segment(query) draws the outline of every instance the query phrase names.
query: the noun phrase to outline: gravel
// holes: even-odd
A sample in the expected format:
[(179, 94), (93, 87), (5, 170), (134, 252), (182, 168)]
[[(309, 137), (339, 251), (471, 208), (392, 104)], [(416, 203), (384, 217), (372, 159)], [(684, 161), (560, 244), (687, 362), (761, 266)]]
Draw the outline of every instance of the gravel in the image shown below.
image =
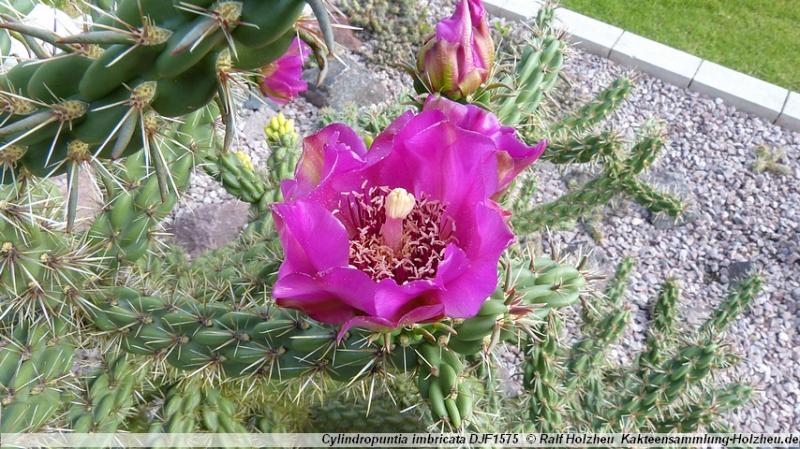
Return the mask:
[[(654, 117), (664, 121), (670, 143), (648, 174), (651, 181), (680, 195), (691, 206), (685, 220), (679, 225), (625, 201), (615, 201), (596, 225), (604, 237), (596, 242), (583, 227), (553, 233), (552, 238), (566, 247), (592, 251), (597, 267), (609, 275), (622, 256), (634, 256), (638, 261), (626, 297), (635, 318), (621, 342), (611, 354), (623, 358), (641, 349), (648, 318), (648, 306), (662, 281), (673, 276), (682, 282), (681, 323), (687, 328), (696, 327), (725, 296), (730, 284), (754, 268), (764, 275), (764, 289), (741, 319), (732, 325), (727, 339), (731, 351), (741, 355), (741, 364), (731, 372), (720, 373), (720, 380), (742, 379), (757, 387), (756, 399), (727, 418), (737, 431), (776, 432), (800, 428), (800, 349), (800, 211), (800, 136), (733, 108), (722, 101), (676, 87), (644, 74), (636, 73), (603, 58), (575, 49), (563, 70), (571, 83), (562, 85), (566, 103), (589, 100), (616, 77), (633, 74), (637, 78), (635, 90), (608, 123), (625, 136), (634, 137), (637, 126)], [(274, 110), (262, 106), (258, 111), (243, 110), (240, 123), (239, 149), (246, 151), (257, 165), (264, 162), (268, 152), (260, 129)], [(178, 214), (190, 213), (198, 203), (221, 203), (231, 198), (203, 174), (197, 175)], [(751, 167), (759, 144), (784, 150), (783, 163), (789, 167), (788, 174), (756, 173)], [(567, 189), (566, 180), (576, 173), (561, 173), (548, 163), (536, 164), (541, 174), (539, 200), (552, 199)], [(301, 98), (282, 110), (285, 115), (295, 119), (301, 134), (307, 134), (319, 125), (319, 110)], [(375, 66), (374, 72), (393, 94), (410, 85), (410, 79), (394, 70)], [(365, 40), (366, 50), (375, 43)], [(438, 0), (433, 5), (450, 3)]]

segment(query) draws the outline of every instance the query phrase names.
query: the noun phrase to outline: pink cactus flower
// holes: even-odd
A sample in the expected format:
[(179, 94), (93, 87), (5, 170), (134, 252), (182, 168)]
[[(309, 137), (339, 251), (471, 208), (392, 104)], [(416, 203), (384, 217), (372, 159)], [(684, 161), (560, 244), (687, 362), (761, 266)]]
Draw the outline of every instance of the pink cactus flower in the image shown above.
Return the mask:
[(306, 91), (308, 87), (307, 83), (302, 77), (303, 67), (311, 51), (310, 47), (300, 39), (295, 38), (284, 55), (262, 69), (260, 87), (262, 94), (268, 97), (278, 104), (283, 105), (294, 99), (302, 92)]
[[(286, 200), (272, 208), (285, 257), (272, 293), (280, 306), (302, 310), (311, 317), (324, 323), (341, 324), (340, 338), (351, 327), (389, 329), (415, 323), (435, 321), (444, 317), (471, 318), (496, 288), (498, 259), (513, 239), (505, 211), (492, 199), (524, 165), (531, 163), (544, 146), (527, 147), (508, 134), (490, 113), (440, 99), (430, 100), (419, 114), (408, 112), (398, 118), (374, 140), (369, 151), (356, 133), (344, 124), (333, 124), (305, 139), (303, 154), (292, 180), (283, 181), (282, 190)], [(518, 165), (508, 171), (503, 169), (505, 159), (517, 157)]]
[(437, 23), (435, 32), (422, 46), (418, 54), (417, 67), (423, 84), (433, 92), (437, 92), (451, 99), (459, 100), (473, 92), (488, 79), (494, 58), (494, 47), (483, 6), (481, 0), (459, 0), (454, 15)]

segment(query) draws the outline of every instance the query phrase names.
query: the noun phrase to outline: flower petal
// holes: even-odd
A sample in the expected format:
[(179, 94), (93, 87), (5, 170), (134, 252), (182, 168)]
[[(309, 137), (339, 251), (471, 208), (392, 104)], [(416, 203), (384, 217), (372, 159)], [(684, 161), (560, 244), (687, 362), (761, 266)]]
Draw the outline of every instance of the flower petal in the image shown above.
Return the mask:
[(464, 318), (474, 316), (482, 304), (495, 290), (497, 283), (497, 265), (501, 254), (513, 240), (513, 236), (499, 208), (481, 203), (476, 209), (474, 215), (473, 231), (461, 235), (458, 246), (452, 244), (447, 247), (444, 258), (437, 272), (436, 282), (446, 287), (445, 291), (439, 294), (439, 300), (444, 304), (446, 316)]
[(303, 66), (311, 51), (310, 46), (296, 37), (282, 57), (263, 68), (263, 77), (260, 84), (260, 89), (263, 94), (269, 97), (280, 106), (286, 104), (308, 88), (307, 82), (302, 78)]
[(301, 310), (313, 319), (325, 323), (334, 324), (344, 322), (355, 316), (356, 311), (344, 303), (335, 295), (321, 288), (318, 279), (303, 273), (291, 273), (277, 280), (273, 288), (273, 295), (276, 299), (277, 304), (282, 307)]
[(536, 146), (529, 146), (519, 139), (516, 132), (513, 128), (503, 126), (495, 115), (475, 105), (464, 105), (437, 95), (430, 95), (422, 109), (426, 111), (435, 110), (443, 112), (448, 120), (460, 128), (478, 133), (492, 139), (498, 149), (498, 191), (505, 190), (516, 176), (541, 156), (546, 147), (546, 141), (539, 142)]
[(438, 304), (416, 308), (404, 315), (398, 321), (393, 321), (385, 318), (373, 316), (356, 316), (344, 322), (337, 334), (337, 342), (342, 340), (349, 329), (354, 328), (364, 328), (378, 331), (385, 330), (390, 330), (395, 328), (418, 323), (430, 321), (443, 317), (444, 311), (443, 305)]
[(317, 203), (302, 200), (295, 202), (276, 204), (272, 209), (277, 231), (285, 253), (285, 259), (279, 271), (279, 278), (285, 274), (299, 272), (311, 275), (335, 267), (348, 265), (349, 240), (344, 225), (327, 210)]
[[(284, 307), (298, 308), (308, 313), (327, 314), (331, 308), (346, 310), (345, 316), (366, 314), (371, 315), (376, 315), (375, 301), (377, 284), (363, 272), (350, 267), (336, 267), (313, 276), (296, 273), (287, 275), (276, 282), (273, 294), (278, 304)], [(342, 320), (331, 321), (337, 323)]]
[(448, 206), (448, 214), (457, 219), (458, 211), (466, 204), (479, 202), (497, 192), (497, 163), (494, 143), (487, 137), (460, 129), (445, 120), (445, 116), (438, 110), (422, 112), (409, 121), (404, 129), (394, 136), (391, 153), (368, 169), (370, 181), (377, 185), (384, 185), (391, 188), (402, 187), (419, 197), (424, 193), (432, 199), (441, 201)]
[(430, 280), (418, 280), (409, 282), (399, 285), (392, 279), (384, 279), (378, 283), (378, 287), (375, 293), (375, 302), (378, 315), (396, 321), (406, 314), (421, 306), (435, 304), (435, 292), (441, 290), (441, 286), (435, 284)]
[(303, 154), (297, 166), (295, 180), (282, 183), (282, 190), (285, 197), (289, 200), (312, 195), (322, 199), (327, 203), (335, 197), (337, 192), (351, 190), (360, 185), (362, 177), (359, 169), (364, 166), (367, 151), (362, 140), (351, 128), (343, 124), (330, 124), (317, 133), (305, 139), (303, 145)]

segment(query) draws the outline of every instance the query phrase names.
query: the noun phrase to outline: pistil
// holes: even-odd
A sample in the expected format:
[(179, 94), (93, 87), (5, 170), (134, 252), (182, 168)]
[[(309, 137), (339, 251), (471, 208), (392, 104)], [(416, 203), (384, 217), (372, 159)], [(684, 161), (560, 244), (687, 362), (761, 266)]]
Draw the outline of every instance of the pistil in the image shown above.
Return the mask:
[(411, 213), (416, 203), (414, 196), (402, 188), (395, 188), (386, 196), (385, 203), (385, 221), (381, 228), (381, 232), (385, 245), (392, 249), (396, 253), (400, 253), (403, 248), (403, 222), (407, 216)]

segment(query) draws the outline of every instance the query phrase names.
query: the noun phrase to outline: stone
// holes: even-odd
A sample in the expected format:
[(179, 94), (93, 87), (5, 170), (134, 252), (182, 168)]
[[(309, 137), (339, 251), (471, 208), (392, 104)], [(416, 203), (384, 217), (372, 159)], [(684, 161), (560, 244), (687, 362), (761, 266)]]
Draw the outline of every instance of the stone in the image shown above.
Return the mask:
[(243, 108), (254, 111), (258, 111), (264, 104), (264, 100), (258, 98), (251, 92), (247, 99), (242, 104)]
[(494, 15), (511, 20), (526, 20), (535, 17), (541, 5), (540, 0), (484, 0), (484, 4), (488, 12)]
[(336, 110), (342, 110), (349, 104), (354, 104), (362, 107), (381, 103), (392, 95), (378, 77), (362, 63), (353, 58), (351, 54), (342, 52), (337, 59), (330, 59), (328, 72), (321, 85), (317, 86), (316, 81), (319, 71), (317, 67), (304, 71), (304, 77), (309, 83), (309, 89), (302, 95), (312, 104), (320, 108), (325, 107), (330, 107)]
[(728, 275), (731, 283), (735, 283), (745, 278), (753, 271), (755, 267), (753, 262), (749, 261), (738, 261), (730, 263), (728, 270)]
[(349, 50), (355, 52), (361, 50), (364, 44), (355, 34), (352, 29), (340, 27), (333, 27), (335, 42)]
[(197, 207), (192, 211), (182, 214), (175, 219), (172, 230), (176, 240), (192, 257), (209, 250), (215, 249), (223, 246), (237, 237), (241, 230), (246, 225), (248, 218), (248, 204), (235, 200), (228, 200), (222, 203), (204, 204)]

